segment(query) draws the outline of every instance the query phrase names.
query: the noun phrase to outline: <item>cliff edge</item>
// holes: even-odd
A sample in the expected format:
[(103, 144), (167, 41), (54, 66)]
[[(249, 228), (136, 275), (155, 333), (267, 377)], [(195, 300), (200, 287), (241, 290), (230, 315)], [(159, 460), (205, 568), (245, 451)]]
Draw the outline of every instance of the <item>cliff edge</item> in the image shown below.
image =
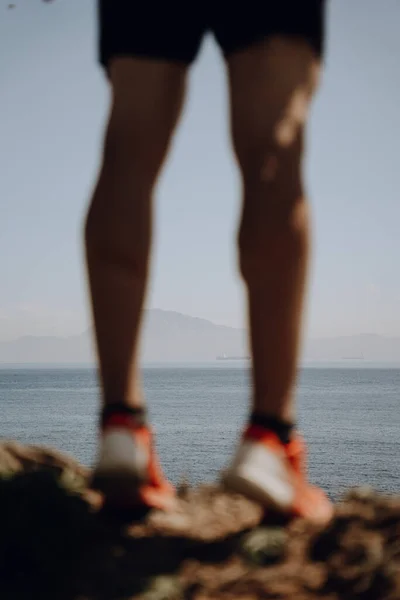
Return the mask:
[(400, 600), (400, 497), (383, 497), (367, 489), (353, 490), (336, 508), (335, 519), (328, 528), (322, 530), (299, 521), (288, 524), (264, 524), (259, 507), (240, 496), (228, 494), (216, 486), (180, 489), (177, 510), (171, 514), (153, 513), (146, 515), (113, 515), (103, 512), (101, 497), (87, 488), (89, 470), (54, 450), (3, 442), (0, 446), (0, 597), (5, 600), (118, 600), (136, 598), (147, 600), (212, 600), (216, 599), (333, 600)]

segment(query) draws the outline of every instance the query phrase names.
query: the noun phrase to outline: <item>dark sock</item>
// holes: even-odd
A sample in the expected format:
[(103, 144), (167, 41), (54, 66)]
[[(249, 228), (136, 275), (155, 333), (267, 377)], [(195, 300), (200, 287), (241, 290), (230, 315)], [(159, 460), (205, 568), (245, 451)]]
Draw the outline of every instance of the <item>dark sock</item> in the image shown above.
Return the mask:
[(136, 426), (140, 427), (146, 423), (146, 408), (134, 408), (129, 406), (122, 403), (112, 403), (107, 405), (102, 409), (101, 418), (103, 426), (107, 420), (112, 416), (117, 414), (120, 415), (127, 415), (131, 417)]
[(253, 412), (250, 418), (250, 424), (262, 427), (271, 431), (276, 434), (282, 443), (285, 444), (289, 443), (291, 439), (292, 430), (294, 429), (294, 424), (280, 419), (276, 417), (262, 414), (261, 413)]

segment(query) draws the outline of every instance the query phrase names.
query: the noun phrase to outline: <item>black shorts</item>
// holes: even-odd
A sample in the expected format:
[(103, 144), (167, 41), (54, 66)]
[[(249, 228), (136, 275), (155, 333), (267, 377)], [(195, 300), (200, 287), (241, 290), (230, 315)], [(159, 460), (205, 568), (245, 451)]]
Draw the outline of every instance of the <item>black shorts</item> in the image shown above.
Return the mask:
[(308, 41), (318, 55), (322, 55), (324, 34), (324, 0), (189, 0), (185, 2), (174, 0), (99, 0), (100, 42), (100, 61), (106, 67), (110, 59), (117, 56), (127, 56), (151, 58), (189, 64), (194, 60), (199, 50), (204, 35), (209, 32), (213, 34), (225, 56), (274, 35), (283, 35), (296, 37)]

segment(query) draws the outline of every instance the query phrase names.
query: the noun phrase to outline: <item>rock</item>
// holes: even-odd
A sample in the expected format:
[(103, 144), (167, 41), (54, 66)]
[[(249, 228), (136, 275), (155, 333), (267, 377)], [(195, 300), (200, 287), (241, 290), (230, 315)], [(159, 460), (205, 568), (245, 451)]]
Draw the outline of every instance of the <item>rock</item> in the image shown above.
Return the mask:
[(89, 471), (73, 459), (51, 449), (23, 446), (14, 442), (0, 443), (0, 598), (6, 600), (118, 600), (134, 598), (145, 600), (233, 600), (237, 598), (288, 600), (351, 600), (400, 600), (400, 498), (384, 497), (368, 489), (354, 490), (337, 506), (334, 521), (322, 530), (299, 520), (285, 525), (271, 516), (265, 520), (259, 506), (238, 495), (230, 494), (216, 486), (182, 487), (174, 514), (154, 512), (133, 521), (105, 513), (100, 495), (88, 489)]
[(288, 537), (287, 531), (281, 527), (258, 527), (247, 534), (243, 536), (239, 548), (244, 556), (250, 563), (260, 565), (267, 565), (275, 563), (283, 558)]

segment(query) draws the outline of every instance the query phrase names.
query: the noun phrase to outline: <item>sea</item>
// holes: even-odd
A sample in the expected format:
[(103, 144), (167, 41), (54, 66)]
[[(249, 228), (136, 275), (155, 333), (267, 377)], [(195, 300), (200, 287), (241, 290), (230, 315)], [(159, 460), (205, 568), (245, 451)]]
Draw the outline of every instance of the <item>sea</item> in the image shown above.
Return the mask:
[[(311, 480), (324, 488), (333, 499), (338, 499), (351, 487), (367, 485), (385, 493), (400, 493), (400, 366), (365, 364), (315, 364), (302, 367), (299, 372), (297, 390), (298, 424), (309, 445), (309, 471)], [(168, 477), (176, 484), (184, 480), (193, 484), (216, 481), (220, 472), (227, 464), (234, 450), (249, 409), (251, 388), (248, 365), (242, 362), (230, 364), (216, 362), (202, 365), (147, 365), (143, 367), (143, 381), (151, 419), (156, 431), (156, 442), (163, 467)], [(14, 439), (26, 444), (52, 446), (70, 454), (86, 465), (93, 465), (97, 450), (97, 429), (100, 389), (95, 369), (91, 367), (26, 368), (9, 366), (0, 369), (0, 387), (1, 439)]]

